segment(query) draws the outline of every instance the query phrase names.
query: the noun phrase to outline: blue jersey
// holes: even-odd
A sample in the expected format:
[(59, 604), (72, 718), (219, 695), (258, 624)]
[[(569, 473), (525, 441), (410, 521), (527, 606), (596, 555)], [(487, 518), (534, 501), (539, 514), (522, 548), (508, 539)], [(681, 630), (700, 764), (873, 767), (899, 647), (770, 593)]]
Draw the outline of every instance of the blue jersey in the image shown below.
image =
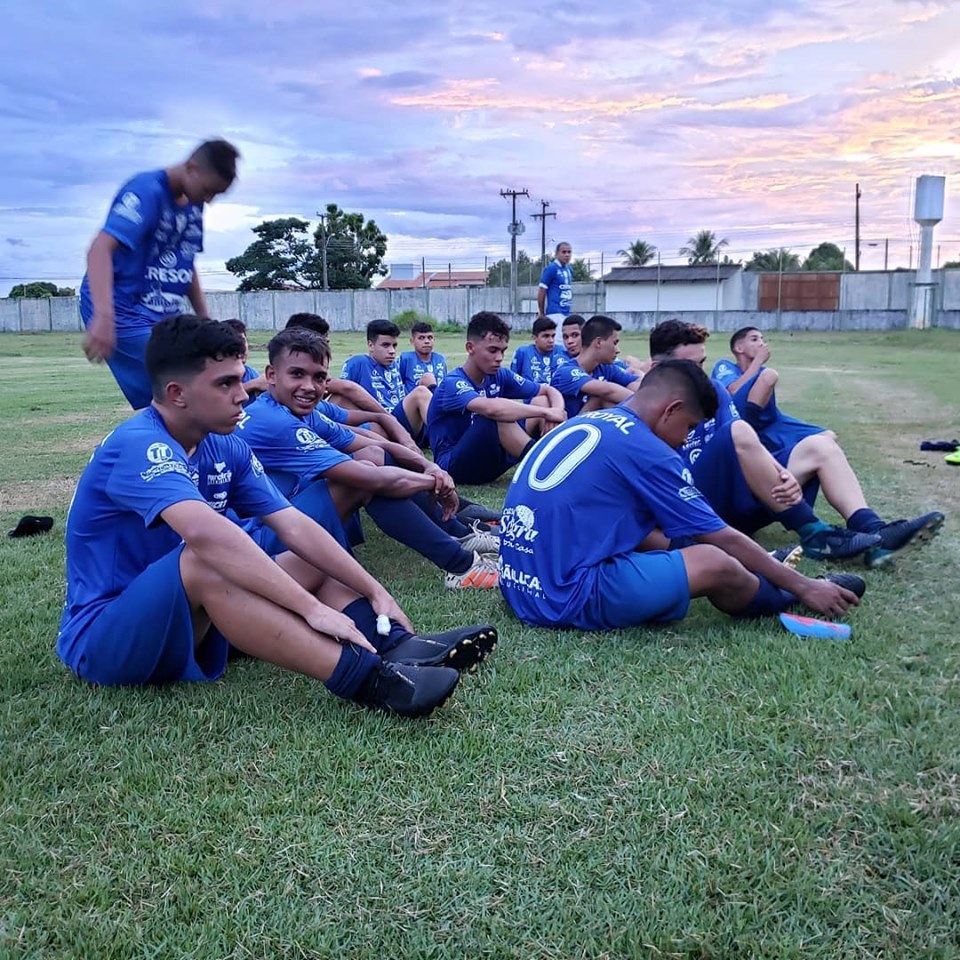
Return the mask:
[(68, 514), (66, 530), (66, 601), (57, 644), (58, 655), (69, 664), (74, 641), (81, 630), (138, 575), (181, 543), (180, 537), (159, 518), (165, 509), (183, 501), (204, 502), (223, 515), (230, 509), (242, 516), (265, 516), (290, 506), (287, 500), (279, 493), (246, 443), (235, 435), (208, 434), (190, 457), (167, 430), (164, 421), (154, 408), (148, 407), (121, 425), (101, 442), (81, 476)]
[(317, 411), (301, 418), (279, 403), (268, 393), (264, 393), (247, 408), (239, 427), (244, 438), (256, 454), (270, 478), (285, 496), (292, 498), (304, 487), (333, 467), (352, 458), (343, 451), (357, 438), (354, 433)]
[(558, 314), (568, 315), (571, 311), (573, 296), (572, 286), (573, 282), (573, 271), (569, 265), (563, 266), (555, 259), (543, 270), (539, 284), (540, 288), (546, 289), (545, 315)]
[(568, 419), (578, 415), (590, 398), (589, 394), (583, 392), (583, 385), (593, 380), (608, 381), (628, 388), (638, 377), (612, 364), (600, 364), (591, 375), (575, 362), (566, 363), (557, 369), (550, 384), (563, 395)]
[(715, 416), (703, 421), (692, 429), (678, 452), (688, 466), (692, 466), (703, 450), (713, 437), (716, 432), (734, 420), (741, 419), (738, 411), (727, 391), (717, 380), (712, 380), (718, 403), (718, 409)]
[(406, 395), (398, 362), (386, 367), (378, 363), (368, 355), (354, 355), (344, 362), (341, 378), (357, 383), (365, 388), (386, 411), (392, 413), (402, 402)]
[(507, 492), (501, 520), (500, 589), (510, 606), (522, 621), (545, 625), (570, 623), (594, 591), (599, 566), (611, 558), (633, 552), (652, 530), (659, 528), (669, 537), (690, 536), (718, 531), (726, 526), (701, 496), (678, 454), (657, 437), (635, 413), (622, 405), (611, 409), (587, 413), (558, 426), (539, 441), (522, 461)]
[(474, 415), (467, 409), (467, 405), (474, 400), (482, 397), (529, 400), (540, 392), (540, 385), (502, 368), (493, 375), (486, 376), (480, 384), (475, 384), (460, 366), (450, 373), (437, 388), (429, 406), (427, 419), (431, 448), (438, 464), (444, 456), (455, 447), (470, 425)]
[(566, 362), (566, 351), (561, 347), (555, 346), (550, 354), (544, 355), (538, 351), (535, 344), (531, 343), (520, 346), (515, 350), (510, 369), (528, 379), (540, 384), (550, 384), (552, 375), (559, 366)]
[(445, 356), (435, 351), (431, 353), (430, 359), (426, 361), (422, 360), (415, 351), (406, 351), (399, 357), (399, 366), (401, 378), (406, 393), (409, 393), (418, 386), (421, 378), (426, 374), (432, 374), (438, 384), (442, 382), (447, 373)]
[[(203, 204), (178, 205), (169, 184), (166, 172), (159, 170), (137, 175), (122, 186), (114, 199), (102, 230), (120, 243), (113, 255), (114, 306), (117, 330), (151, 326), (165, 317), (183, 312), (183, 299), (189, 290), (194, 274), (194, 258), (203, 248)], [(88, 278), (85, 274), (81, 285), (80, 307), (83, 320), (87, 324), (94, 313)]]

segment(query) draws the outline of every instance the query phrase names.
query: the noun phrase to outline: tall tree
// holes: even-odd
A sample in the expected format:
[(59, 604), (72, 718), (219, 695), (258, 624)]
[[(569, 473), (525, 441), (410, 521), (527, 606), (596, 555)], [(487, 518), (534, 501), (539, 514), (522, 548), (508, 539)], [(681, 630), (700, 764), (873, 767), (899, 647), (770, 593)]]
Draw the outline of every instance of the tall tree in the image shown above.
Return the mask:
[(322, 277), (322, 252), (325, 244), (326, 250), (328, 285), (332, 289), (352, 289), (369, 288), (374, 278), (386, 274), (388, 269), (382, 264), (387, 248), (387, 238), (373, 220), (365, 220), (362, 213), (347, 213), (333, 203), (326, 206), (323, 220), (314, 233), (315, 245), (321, 256), (321, 281)]
[(729, 244), (727, 239), (718, 239), (713, 231), (707, 230), (701, 230), (694, 236), (688, 239), (687, 244), (679, 250), (679, 256), (687, 257), (688, 265), (713, 264), (718, 262), (720, 251)]
[(641, 239), (638, 239), (629, 244), (627, 248), (618, 250), (618, 255), (624, 258), (625, 266), (640, 267), (644, 266), (656, 257), (657, 251), (657, 247)]
[[(552, 259), (549, 255), (542, 260), (538, 257), (532, 259), (526, 251), (520, 250), (517, 255), (517, 269), (518, 285), (529, 285), (538, 283), (543, 267)], [(487, 279), (487, 286), (510, 286), (510, 261), (508, 257), (493, 263), (488, 270)]]
[(813, 248), (803, 263), (802, 269), (806, 271), (845, 271), (852, 272), (855, 268), (849, 261), (845, 260), (842, 250), (835, 244), (828, 242), (824, 242)]
[(570, 264), (572, 271), (572, 278), (574, 282), (589, 282), (594, 280), (594, 278), (590, 264), (585, 259), (573, 259)]
[(9, 298), (16, 299), (22, 298), (29, 299), (39, 299), (55, 297), (71, 297), (76, 296), (76, 289), (68, 287), (59, 288), (56, 284), (46, 281), (34, 281), (23, 284), (18, 284), (12, 287), (9, 294)]
[(240, 291), (272, 290), (293, 287), (308, 289), (320, 286), (321, 278), (320, 254), (309, 233), (309, 221), (291, 217), (263, 222), (252, 229), (258, 238), (242, 254), (227, 261), (225, 265), (227, 270), (242, 278), (238, 287)]
[(799, 255), (793, 253), (787, 248), (771, 248), (766, 251), (756, 251), (751, 258), (744, 266), (744, 270), (782, 272), (801, 270)]

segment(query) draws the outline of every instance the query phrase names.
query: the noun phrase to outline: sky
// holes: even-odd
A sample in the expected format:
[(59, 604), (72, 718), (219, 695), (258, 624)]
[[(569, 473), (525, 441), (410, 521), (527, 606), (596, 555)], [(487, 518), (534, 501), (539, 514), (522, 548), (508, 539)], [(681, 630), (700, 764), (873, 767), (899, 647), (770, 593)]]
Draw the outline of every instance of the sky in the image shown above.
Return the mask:
[(639, 238), (657, 246), (663, 263), (683, 263), (678, 250), (699, 229), (714, 230), (735, 260), (780, 245), (804, 256), (822, 240), (839, 244), (853, 261), (856, 183), (861, 184), (861, 267), (882, 270), (885, 241), (891, 268), (917, 262), (917, 227), (912, 221), (912, 194), (918, 174), (947, 175), (945, 215), (936, 232), (934, 262), (960, 259), (960, 204), (953, 199), (960, 162), (960, 4), (954, 0), (688, 0), (680, 6), (646, 0), (557, 4), (415, 0), (350, 4), (318, 0), (168, 0), (158, 5), (116, 0), (12, 0), (3, 8), (0, 35), (0, 296), (15, 283), (38, 279), (76, 286), (84, 270), (85, 253), (121, 183), (137, 172), (173, 165), (207, 137), (225, 136), (242, 150), (239, 181), (207, 210), (205, 249), (198, 263), (207, 289), (234, 289), (237, 280), (223, 266), (255, 239), (250, 229), (266, 219), (295, 215), (316, 222), (315, 212), (331, 202), (374, 219), (389, 238), (386, 261), (475, 270), (509, 254), (510, 203), (501, 190), (528, 190), (518, 201), (522, 249), (539, 256), (541, 224), (530, 216), (548, 201), (547, 245), (568, 240), (597, 273), (618, 263), (617, 251)]

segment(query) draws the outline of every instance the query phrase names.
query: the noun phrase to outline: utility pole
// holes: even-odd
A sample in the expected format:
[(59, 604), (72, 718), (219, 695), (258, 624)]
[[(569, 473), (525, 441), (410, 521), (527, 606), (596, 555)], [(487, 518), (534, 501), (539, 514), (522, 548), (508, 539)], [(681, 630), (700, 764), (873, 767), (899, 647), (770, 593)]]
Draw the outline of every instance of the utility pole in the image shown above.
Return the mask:
[(860, 268), (860, 207), (861, 191), (858, 182), (855, 186), (855, 271), (859, 272)]
[(316, 214), (320, 221), (321, 244), (322, 266), (322, 288), (325, 292), (329, 289), (328, 284), (327, 250), (329, 239), (326, 229), (326, 220), (328, 215), (318, 212)]
[(518, 313), (517, 294), (517, 235), (521, 232), (522, 224), (518, 223), (516, 213), (516, 201), (518, 196), (529, 197), (529, 192), (525, 189), (521, 191), (513, 190), (500, 190), (501, 197), (510, 197), (512, 201), (512, 219), (508, 228), (511, 238), (511, 278), (510, 291), (511, 312)]
[(547, 213), (547, 209), (550, 205), (547, 201), (541, 200), (541, 213), (531, 215), (533, 219), (541, 219), (541, 263), (546, 259), (546, 228), (545, 226), (547, 217), (554, 217), (558, 216), (555, 212)]

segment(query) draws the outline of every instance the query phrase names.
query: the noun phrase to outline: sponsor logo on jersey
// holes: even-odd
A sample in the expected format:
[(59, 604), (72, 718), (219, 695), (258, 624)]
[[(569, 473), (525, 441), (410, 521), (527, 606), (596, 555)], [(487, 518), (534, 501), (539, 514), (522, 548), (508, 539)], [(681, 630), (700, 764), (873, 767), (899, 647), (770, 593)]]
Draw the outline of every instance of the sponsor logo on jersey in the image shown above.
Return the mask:
[(501, 584), (506, 583), (522, 592), (539, 597), (543, 596), (542, 586), (537, 576), (514, 568), (501, 557), (498, 562), (499, 575)]
[(172, 448), (165, 443), (159, 442), (155, 442), (148, 447), (146, 453), (147, 459), (152, 463), (157, 464), (172, 459), (173, 455)]
[(505, 545), (510, 541), (517, 541), (531, 543), (540, 535), (535, 524), (535, 510), (525, 505), (519, 504), (515, 507), (509, 507), (504, 510), (501, 517), (501, 538)]
[(129, 190), (123, 194), (113, 208), (113, 213), (118, 216), (128, 220), (133, 223), (138, 225), (142, 223), (143, 218), (139, 208), (141, 203), (139, 196)]
[(251, 453), (250, 463), (253, 474), (257, 477), (262, 477), (264, 473), (264, 469), (261, 463), (258, 459), (255, 454)]

